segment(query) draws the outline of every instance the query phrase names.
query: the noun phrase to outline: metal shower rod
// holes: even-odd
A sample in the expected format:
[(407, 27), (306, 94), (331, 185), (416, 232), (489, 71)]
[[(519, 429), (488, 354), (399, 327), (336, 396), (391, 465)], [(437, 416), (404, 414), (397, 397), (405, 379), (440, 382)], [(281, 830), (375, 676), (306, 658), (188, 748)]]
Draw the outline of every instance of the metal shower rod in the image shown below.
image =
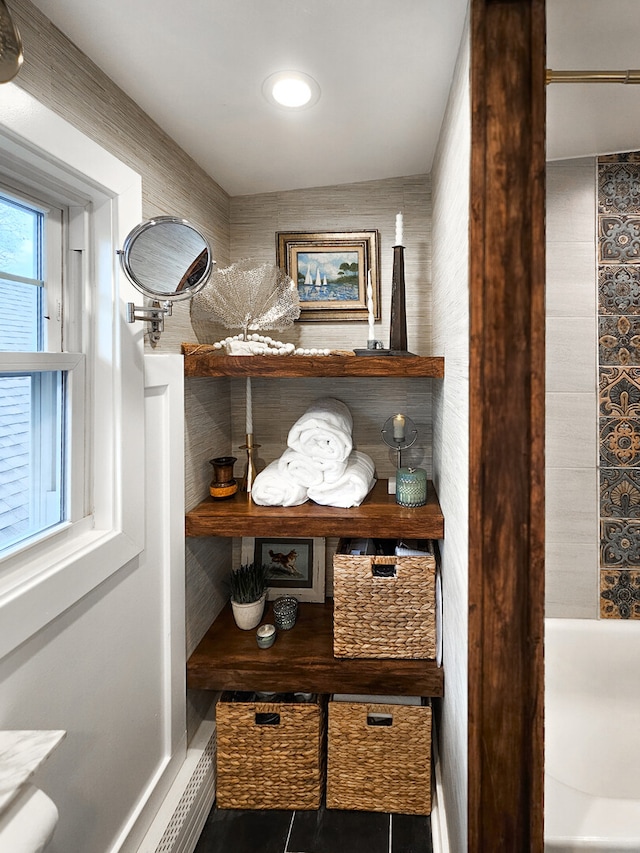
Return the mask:
[(613, 71), (609, 70), (589, 70), (583, 71), (570, 70), (560, 71), (547, 69), (546, 74), (546, 83), (607, 83), (640, 84), (640, 70)]

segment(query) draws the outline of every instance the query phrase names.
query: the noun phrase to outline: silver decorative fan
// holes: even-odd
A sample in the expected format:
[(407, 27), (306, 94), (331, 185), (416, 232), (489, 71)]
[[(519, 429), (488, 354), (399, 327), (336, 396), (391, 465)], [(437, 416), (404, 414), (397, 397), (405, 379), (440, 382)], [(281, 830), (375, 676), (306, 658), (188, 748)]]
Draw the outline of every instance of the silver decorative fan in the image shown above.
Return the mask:
[(208, 284), (193, 300), (191, 306), (192, 319), (201, 322), (217, 320), (226, 327), (241, 330), (245, 340), (249, 339), (250, 333), (270, 329), (281, 330), (293, 324), (300, 314), (299, 299), (296, 284), (282, 269), (274, 265), (244, 258), (229, 267), (214, 272)]

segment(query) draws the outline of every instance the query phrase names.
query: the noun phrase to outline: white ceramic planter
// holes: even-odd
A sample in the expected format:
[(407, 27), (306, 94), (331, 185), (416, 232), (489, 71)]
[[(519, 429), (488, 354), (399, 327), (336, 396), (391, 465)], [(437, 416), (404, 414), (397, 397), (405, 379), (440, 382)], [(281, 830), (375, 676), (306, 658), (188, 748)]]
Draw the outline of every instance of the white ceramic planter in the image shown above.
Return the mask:
[(250, 630), (259, 625), (263, 614), (266, 597), (266, 590), (259, 600), (246, 604), (240, 604), (231, 600), (233, 613), (237, 626), (243, 630)]

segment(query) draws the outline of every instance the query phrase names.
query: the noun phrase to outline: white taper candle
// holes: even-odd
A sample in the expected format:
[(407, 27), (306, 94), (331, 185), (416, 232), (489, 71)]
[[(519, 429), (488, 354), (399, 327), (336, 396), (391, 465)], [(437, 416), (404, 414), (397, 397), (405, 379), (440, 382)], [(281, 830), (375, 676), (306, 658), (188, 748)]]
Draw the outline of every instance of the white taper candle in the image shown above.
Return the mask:
[(247, 376), (246, 381), (246, 434), (251, 435), (253, 432), (252, 402), (252, 397), (251, 378)]
[(368, 322), (368, 340), (374, 340), (374, 313), (372, 296), (373, 296), (371, 276), (371, 270), (368, 271), (367, 296)]
[(405, 437), (405, 418), (402, 414), (398, 414), (393, 417), (393, 438), (400, 442), (404, 441)]
[(403, 215), (400, 211), (396, 217), (396, 228), (395, 245), (399, 246), (403, 244)]

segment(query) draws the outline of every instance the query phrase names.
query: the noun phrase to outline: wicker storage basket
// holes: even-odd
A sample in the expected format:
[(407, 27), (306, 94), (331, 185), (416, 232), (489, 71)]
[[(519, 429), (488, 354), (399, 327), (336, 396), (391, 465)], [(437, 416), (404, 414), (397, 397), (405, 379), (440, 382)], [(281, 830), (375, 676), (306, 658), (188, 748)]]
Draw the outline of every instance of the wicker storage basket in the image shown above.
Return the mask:
[[(424, 556), (357, 556), (338, 552), (334, 557), (334, 656), (341, 658), (383, 658), (434, 659), (436, 651), (435, 584), (436, 564), (432, 541), (424, 543), (430, 552)], [(381, 567), (389, 566), (394, 573), (391, 577), (376, 577)], [(341, 541), (338, 551), (345, 547)]]
[(320, 808), (324, 789), (324, 743), (325, 703), (318, 700), (303, 703), (241, 702), (225, 701), (224, 693), (216, 711), (217, 749), (216, 797), (219, 808), (307, 810)]
[[(429, 815), (431, 808), (431, 707), (424, 706), (390, 705), (331, 701), (329, 705), (328, 726), (326, 808)], [(392, 718), (392, 725), (370, 725), (372, 715), (389, 714)]]

